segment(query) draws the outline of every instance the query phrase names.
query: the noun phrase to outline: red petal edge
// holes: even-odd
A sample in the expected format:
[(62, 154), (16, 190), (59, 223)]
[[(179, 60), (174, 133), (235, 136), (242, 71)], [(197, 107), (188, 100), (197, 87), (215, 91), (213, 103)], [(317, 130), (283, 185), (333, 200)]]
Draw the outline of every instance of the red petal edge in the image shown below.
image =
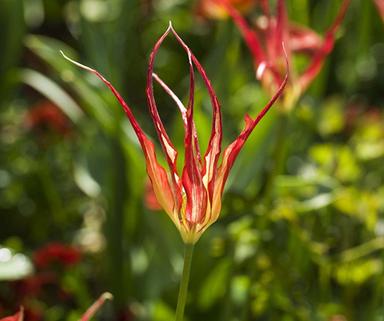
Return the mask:
[(209, 197), (212, 202), (213, 190), (216, 172), (216, 168), (219, 157), (221, 152), (222, 132), (222, 127), (221, 108), (214, 90), (208, 77), (205, 70), (192, 52), (179, 36), (173, 28), (172, 31), (177, 39), (184, 49), (191, 57), (193, 62), (202, 78), (207, 89), (210, 97), (213, 112), (212, 121), (212, 127), (211, 134), (208, 145), (207, 149), (204, 155), (204, 161), (202, 175), (207, 177), (206, 180), (207, 180)]
[(154, 46), (150, 55), (148, 68), (147, 79), (147, 85), (146, 89), (147, 97), (148, 104), (151, 116), (153, 120), (158, 137), (164, 152), (172, 173), (177, 175), (177, 170), (176, 166), (177, 158), (177, 151), (173, 145), (166, 131), (159, 115), (156, 102), (153, 91), (153, 72), (155, 59), (158, 51), (160, 47), (170, 31), (170, 26), (167, 29), (159, 39)]
[(263, 51), (261, 43), (259, 41), (258, 37), (254, 31), (250, 28), (247, 22), (237, 10), (226, 0), (216, 0), (216, 2), (222, 5), (226, 9), (228, 13), (233, 19), (243, 36), (243, 37), (247, 44), (254, 58), (256, 66), (262, 63), (266, 60), (264, 51)]
[(82, 316), (80, 320), (81, 321), (87, 321), (91, 319), (94, 315), (100, 308), (104, 303), (107, 300), (111, 300), (113, 297), (111, 293), (105, 292), (92, 304)]
[(167, 171), (158, 163), (153, 142), (146, 136), (135, 119), (131, 110), (121, 96), (108, 80), (103, 77), (98, 71), (75, 61), (68, 57), (61, 51), (64, 58), (79, 67), (96, 75), (112, 92), (115, 96), (124, 110), (137, 136), (145, 156), (148, 176), (150, 177), (155, 192), (159, 202), (165, 210), (171, 217), (173, 220), (172, 214), (176, 204), (175, 205), (174, 189), (172, 189), (168, 179)]
[(274, 95), (258, 114), (255, 119), (251, 119), (248, 114), (245, 117), (245, 126), (243, 130), (235, 140), (225, 149), (223, 157), (222, 163), (219, 170), (224, 180), (221, 183), (220, 192), (222, 192), (225, 182), (236, 158), (252, 131), (273, 105), (282, 93), (288, 81), (289, 74), (288, 69), (288, 62), (286, 52), (283, 44), (283, 50), (285, 54), (287, 68), (287, 72), (283, 80), (278, 89)]
[(304, 91), (318, 74), (328, 54), (332, 51), (335, 39), (335, 34), (344, 18), (351, 1), (352, 0), (344, 0), (340, 8), (337, 16), (333, 23), (326, 33), (324, 39), (323, 44), (314, 56), (310, 64), (298, 81), (300, 90)]

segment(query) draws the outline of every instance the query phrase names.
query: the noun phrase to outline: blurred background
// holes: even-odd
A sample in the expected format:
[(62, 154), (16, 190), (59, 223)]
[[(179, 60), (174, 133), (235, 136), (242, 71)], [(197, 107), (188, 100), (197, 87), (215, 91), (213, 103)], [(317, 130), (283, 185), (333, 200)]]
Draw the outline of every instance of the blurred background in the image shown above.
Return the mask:
[[(145, 89), (148, 56), (152, 47), (170, 20), (206, 69), (222, 106), (225, 147), (242, 128), (245, 113), (255, 114), (270, 97), (256, 79), (251, 56), (233, 22), (221, 14), (213, 14), (208, 1), (166, 0), (0, 0), (0, 245), (0, 316), (14, 314), (22, 304), (26, 312), (26, 321), (76, 320), (103, 291), (113, 292), (114, 300), (103, 308), (96, 318), (127, 321), (136, 320), (168, 321), (173, 319), (182, 264), (183, 245), (177, 230), (156, 203), (146, 178), (143, 155), (131, 128), (116, 100), (95, 77), (80, 70), (63, 59), (59, 51), (98, 70), (108, 78), (123, 95), (146, 132), (154, 137), (155, 132), (147, 111)], [(286, 117), (286, 132), (279, 136), (279, 106), (275, 107), (255, 130), (238, 159), (227, 184), (221, 217), (203, 236), (196, 247), (186, 314), (188, 320), (250, 321), (254, 320), (281, 321), (384, 321), (384, 48), (383, 1), (353, 0), (337, 36), (335, 47), (316, 80)], [(188, 96), (188, 67), (186, 54), (170, 36), (161, 48), (156, 63), (156, 71), (183, 100)], [(310, 27), (322, 35), (335, 16), (342, 1), (287, 0), (289, 20)], [(171, 100), (156, 88), (159, 110), (171, 137), (182, 150), (183, 125)], [(211, 111), (207, 92), (199, 79), (196, 94), (196, 122), (204, 146), (210, 134)], [(249, 18), (259, 12), (245, 5), (243, 13)], [(299, 56), (295, 63), (306, 63)]]

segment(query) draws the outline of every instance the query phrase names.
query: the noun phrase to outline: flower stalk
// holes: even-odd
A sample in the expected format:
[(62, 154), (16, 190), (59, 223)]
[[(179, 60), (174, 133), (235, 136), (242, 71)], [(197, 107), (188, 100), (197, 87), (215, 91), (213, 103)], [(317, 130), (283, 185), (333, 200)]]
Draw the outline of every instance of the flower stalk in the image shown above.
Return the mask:
[(194, 244), (190, 243), (186, 243), (184, 251), (184, 259), (182, 275), (179, 291), (177, 304), (175, 321), (183, 321), (184, 313), (188, 292), (188, 288), (190, 277), (191, 266), (194, 248)]

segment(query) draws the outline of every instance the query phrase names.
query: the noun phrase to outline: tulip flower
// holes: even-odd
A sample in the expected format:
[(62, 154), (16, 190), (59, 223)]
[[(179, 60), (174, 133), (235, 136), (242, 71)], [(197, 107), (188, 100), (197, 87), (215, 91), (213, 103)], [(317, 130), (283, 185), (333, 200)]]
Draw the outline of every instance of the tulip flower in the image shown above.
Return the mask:
[(284, 0), (277, 0), (276, 16), (272, 15), (270, 6), (268, 0), (264, 0), (258, 1), (263, 14), (257, 19), (255, 28), (252, 28), (247, 21), (232, 3), (227, 0), (215, 0), (217, 4), (227, 11), (240, 31), (253, 57), (257, 78), (262, 81), (263, 86), (270, 92), (275, 91), (282, 81), (284, 76), (284, 53), (281, 47), (282, 41), (286, 46), (289, 66), (293, 66), (292, 59), (295, 54), (303, 54), (309, 58), (309, 63), (306, 67), (303, 72), (293, 70), (290, 74), (290, 80), (284, 94), (284, 107), (288, 110), (290, 109), (319, 73), (326, 58), (332, 50), (335, 42), (335, 35), (345, 15), (351, 0), (344, 0), (334, 21), (325, 34), (324, 39), (314, 31), (308, 28), (293, 23), (289, 21), (287, 11)]
[[(176, 312), (176, 321), (182, 321), (184, 313), (193, 251), (193, 247), (204, 231), (219, 218), (222, 198), (225, 183), (236, 158), (250, 134), (281, 94), (288, 80), (288, 73), (284, 78), (277, 91), (269, 101), (254, 119), (246, 114), (244, 128), (236, 139), (221, 154), (222, 131), (221, 108), (213, 88), (203, 67), (189, 48), (183, 41), (170, 24), (168, 28), (155, 45), (150, 55), (146, 91), (149, 110), (166, 160), (168, 164), (168, 170), (159, 164), (153, 142), (142, 130), (128, 105), (108, 80), (103, 77), (98, 71), (72, 60), (63, 54), (65, 58), (80, 67), (93, 73), (105, 83), (116, 97), (123, 108), (137, 136), (146, 160), (147, 173), (150, 179), (157, 201), (169, 216), (178, 229), (185, 243), (185, 249), (184, 264)], [(187, 54), (189, 66), (189, 97), (187, 107), (182, 102), (163, 80), (153, 72), (155, 59), (159, 49), (165, 39), (171, 33)], [(153, 91), (154, 80), (173, 99), (181, 114), (185, 130), (184, 143), (184, 165), (180, 173), (177, 164), (178, 153), (167, 133), (159, 115), (157, 106)], [(201, 76), (209, 94), (212, 107), (212, 128), (207, 149), (203, 155), (201, 152), (194, 117), (195, 68)]]
[[(245, 115), (245, 127), (237, 138), (221, 153), (222, 130), (221, 109), (215, 93), (203, 67), (188, 47), (179, 36), (171, 24), (155, 45), (150, 55), (146, 91), (149, 110), (163, 151), (168, 165), (168, 172), (158, 161), (154, 144), (148, 136), (142, 130), (128, 105), (108, 80), (103, 77), (98, 71), (74, 61), (63, 54), (65, 58), (80, 67), (95, 74), (107, 85), (123, 108), (138, 138), (146, 160), (147, 172), (158, 202), (178, 228), (185, 243), (194, 244), (208, 227), (217, 220), (220, 212), (223, 191), (226, 180), (236, 158), (247, 139), (255, 127), (282, 93), (287, 81), (287, 75), (282, 81), (277, 91), (255, 119)], [(161, 45), (169, 33), (173, 34), (178, 42), (185, 51), (188, 57), (190, 77), (189, 99), (187, 107), (181, 101), (160, 77), (153, 72), (155, 59)], [(175, 102), (181, 114), (185, 131), (184, 143), (185, 147), (184, 167), (180, 173), (177, 168), (178, 152), (171, 141), (160, 118), (153, 90), (155, 80), (161, 87)], [(209, 94), (213, 112), (212, 123), (212, 130), (207, 149), (203, 155), (200, 150), (195, 123), (193, 119), (194, 107), (194, 92), (195, 82), (194, 67), (202, 77)], [(222, 157), (219, 165), (220, 156)]]
[(64, 244), (57, 242), (52, 242), (41, 248), (34, 253), (33, 258), (35, 264), (38, 268), (42, 269), (46, 268), (55, 263), (56, 263), (60, 266), (67, 267), (73, 266), (81, 260), (81, 252), (77, 248)]

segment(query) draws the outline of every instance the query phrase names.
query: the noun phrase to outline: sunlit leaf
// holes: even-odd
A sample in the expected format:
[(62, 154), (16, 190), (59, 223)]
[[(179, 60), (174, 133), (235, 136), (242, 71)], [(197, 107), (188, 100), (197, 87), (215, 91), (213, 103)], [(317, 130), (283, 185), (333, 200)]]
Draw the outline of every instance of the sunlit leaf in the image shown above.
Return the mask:
[(36, 71), (29, 69), (25, 69), (21, 71), (21, 78), (23, 82), (33, 88), (41, 94), (49, 99), (62, 109), (61, 110), (75, 123), (78, 123), (83, 115), (83, 113), (81, 109), (75, 101), (58, 85), (48, 77)]
[(13, 254), (9, 248), (0, 247), (0, 280), (5, 281), (16, 280), (24, 278), (33, 273), (33, 266), (30, 260), (24, 255), (20, 253)]
[(203, 283), (199, 293), (198, 300), (199, 305), (203, 308), (206, 309), (210, 307), (219, 299), (225, 294), (227, 280), (229, 271), (230, 263), (228, 260), (221, 260), (208, 275)]
[(342, 284), (348, 285), (352, 283), (356, 285), (364, 283), (374, 276), (382, 273), (383, 269), (383, 264), (381, 260), (376, 259), (367, 260), (359, 261), (338, 265), (335, 272), (337, 280)]

